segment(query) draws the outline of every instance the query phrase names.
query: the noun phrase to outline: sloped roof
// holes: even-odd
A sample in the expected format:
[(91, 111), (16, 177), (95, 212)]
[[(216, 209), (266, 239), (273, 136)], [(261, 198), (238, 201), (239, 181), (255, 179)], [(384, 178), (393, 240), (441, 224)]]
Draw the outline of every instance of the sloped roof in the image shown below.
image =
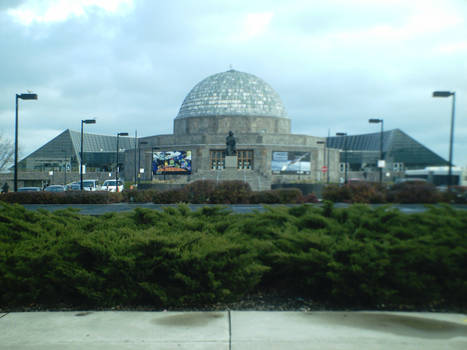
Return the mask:
[[(390, 159), (395, 162), (401, 162), (413, 166), (418, 166), (422, 167), (429, 166), (437, 166), (448, 165), (447, 161), (399, 129), (395, 129), (383, 132), (383, 159)], [(348, 163), (361, 163), (374, 161), (379, 158), (380, 144), (380, 132), (368, 134), (329, 137), (325, 140), (328, 148), (335, 148), (348, 151), (347, 157)], [(343, 153), (340, 158), (343, 159)]]
[[(81, 148), (81, 136), (80, 132), (74, 131), (67, 129), (44, 145), (25, 158), (38, 158), (61, 159), (66, 155), (67, 157), (74, 156), (79, 159)], [(117, 145), (117, 136), (112, 136), (91, 134), (87, 133), (83, 133), (83, 152), (88, 153), (115, 153)], [(119, 148), (121, 152), (127, 149), (134, 149), (135, 145), (135, 141), (134, 137), (119, 137)]]
[[(112, 136), (83, 133), (83, 152), (116, 152), (117, 142), (117, 136)], [(135, 141), (134, 137), (119, 137), (119, 149), (122, 151), (128, 149), (135, 149)], [(74, 147), (78, 154), (80, 152), (81, 144), (81, 137), (80, 132), (66, 130), (70, 132), (70, 136)]]

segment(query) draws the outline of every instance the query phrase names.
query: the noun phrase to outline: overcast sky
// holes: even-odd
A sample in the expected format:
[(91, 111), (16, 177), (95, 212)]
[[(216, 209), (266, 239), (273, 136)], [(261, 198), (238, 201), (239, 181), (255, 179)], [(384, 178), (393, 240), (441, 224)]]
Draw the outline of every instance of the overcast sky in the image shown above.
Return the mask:
[(80, 120), (96, 117), (98, 123), (84, 127), (87, 132), (110, 135), (122, 132), (144, 136), (173, 133), (173, 121), (185, 97), (196, 84), (208, 76), (233, 68), (262, 78), (278, 92), (292, 121), (292, 133), (320, 136), (341, 132), (359, 134), (379, 131), (379, 125), (367, 123), (369, 118), (383, 118), (385, 130), (398, 128), (448, 160), (452, 98), (431, 98), (434, 90), (456, 91), (456, 111), (454, 161), (456, 165), (467, 166), (467, 0), (461, 0), (192, 0), (0, 0), (0, 130), (4, 136), (14, 140), (15, 94), (31, 91), (39, 95), (38, 101), (20, 101), (20, 140), (21, 158), (27, 155), (67, 129), (80, 131)]

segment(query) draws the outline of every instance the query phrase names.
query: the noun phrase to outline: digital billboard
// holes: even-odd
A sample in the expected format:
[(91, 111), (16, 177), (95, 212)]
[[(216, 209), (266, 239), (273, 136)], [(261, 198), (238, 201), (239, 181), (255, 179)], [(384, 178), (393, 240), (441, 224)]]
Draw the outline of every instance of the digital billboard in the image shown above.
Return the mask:
[(154, 175), (167, 174), (191, 174), (192, 169), (191, 166), (191, 151), (164, 151), (162, 152), (153, 152), (152, 171)]
[(272, 159), (271, 166), (273, 174), (311, 174), (310, 152), (306, 152), (294, 151), (290, 152), (282, 151), (272, 151)]

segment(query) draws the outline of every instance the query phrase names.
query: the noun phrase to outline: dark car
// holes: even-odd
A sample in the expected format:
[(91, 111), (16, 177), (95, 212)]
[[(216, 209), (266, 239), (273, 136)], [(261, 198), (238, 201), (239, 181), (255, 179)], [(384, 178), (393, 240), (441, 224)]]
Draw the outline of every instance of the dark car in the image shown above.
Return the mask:
[(49, 192), (64, 192), (65, 190), (65, 186), (61, 185), (50, 185), (44, 189), (44, 191)]
[(41, 188), (39, 187), (21, 187), (17, 189), (17, 192), (37, 192), (41, 191)]

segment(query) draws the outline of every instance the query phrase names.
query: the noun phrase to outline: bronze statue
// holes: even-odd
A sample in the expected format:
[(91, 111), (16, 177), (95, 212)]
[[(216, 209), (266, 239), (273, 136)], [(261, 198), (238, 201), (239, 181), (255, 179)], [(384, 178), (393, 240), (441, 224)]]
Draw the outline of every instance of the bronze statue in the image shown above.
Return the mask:
[(232, 131), (229, 131), (229, 135), (226, 138), (226, 150), (225, 152), (226, 156), (232, 156), (236, 155), (236, 140), (234, 136)]

